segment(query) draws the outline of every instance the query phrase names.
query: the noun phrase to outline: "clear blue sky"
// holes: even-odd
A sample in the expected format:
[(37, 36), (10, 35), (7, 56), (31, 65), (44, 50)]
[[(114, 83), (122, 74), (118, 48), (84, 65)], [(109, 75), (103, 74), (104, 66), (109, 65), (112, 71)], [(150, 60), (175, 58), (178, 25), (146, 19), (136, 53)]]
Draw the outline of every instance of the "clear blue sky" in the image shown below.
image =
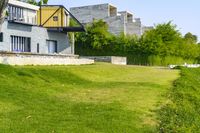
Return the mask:
[(106, 3), (110, 3), (116, 6), (117, 6), (119, 11), (123, 10), (127, 10), (130, 11), (135, 14), (136, 17), (140, 17), (144, 25), (148, 25), (149, 26), (160, 23), (167, 22), (171, 20), (172, 20), (174, 24), (176, 24), (179, 30), (184, 34), (190, 31), (194, 34), (198, 36), (198, 37), (200, 41), (200, 0), (49, 0), (49, 4), (60, 4), (65, 5), (69, 10), (69, 7), (73, 7), (80, 6), (95, 4)]

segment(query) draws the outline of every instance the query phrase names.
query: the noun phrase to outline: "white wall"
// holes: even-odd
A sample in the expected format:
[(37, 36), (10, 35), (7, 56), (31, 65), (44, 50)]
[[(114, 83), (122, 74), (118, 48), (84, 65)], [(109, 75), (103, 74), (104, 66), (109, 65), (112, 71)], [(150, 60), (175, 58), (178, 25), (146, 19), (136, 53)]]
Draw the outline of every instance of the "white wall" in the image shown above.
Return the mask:
[(40, 48), (40, 53), (43, 54), (48, 54), (48, 46), (46, 42), (46, 40), (53, 40), (57, 41), (58, 48), (58, 52), (64, 54), (72, 54), (73, 52), (69, 43), (68, 37), (67, 34), (56, 32), (48, 32), (46, 28), (44, 28), (36, 26), (29, 26), (21, 24), (9, 23), (6, 20), (3, 24), (2, 30), (3, 34), (3, 42), (0, 42), (0, 51), (11, 51), (11, 40), (10, 36), (12, 35), (16, 36), (27, 37), (31, 38), (31, 52), (33, 53), (37, 53), (37, 45), (39, 42)]
[(33, 10), (27, 9), (23, 9), (24, 17), (24, 22), (27, 23), (33, 24), (36, 25), (37, 24), (37, 20), (36, 15), (37, 17), (37, 12)]
[(79, 59), (71, 56), (67, 57), (68, 56), (62, 57), (64, 56), (54, 56), (36, 55), (29, 55), (11, 54), (2, 54), (4, 55), (0, 55), (0, 62), (1, 64), (16, 65), (80, 65), (93, 64), (94, 62), (94, 60), (88, 59)]

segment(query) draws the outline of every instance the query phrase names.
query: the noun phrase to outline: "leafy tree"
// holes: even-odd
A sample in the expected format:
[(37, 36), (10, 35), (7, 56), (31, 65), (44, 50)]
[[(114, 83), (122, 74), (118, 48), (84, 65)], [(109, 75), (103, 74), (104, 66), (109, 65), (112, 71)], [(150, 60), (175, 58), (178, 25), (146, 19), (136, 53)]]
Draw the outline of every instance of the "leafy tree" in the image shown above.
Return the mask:
[(187, 32), (189, 33), (185, 34), (184, 39), (187, 44), (196, 44), (198, 40), (197, 36), (192, 34), (193, 33)]
[(103, 20), (99, 20), (99, 21), (94, 20), (94, 22), (86, 26), (86, 33), (81, 33), (77, 35), (78, 39), (77, 40), (78, 43), (90, 45), (89, 44), (93, 47), (91, 48), (97, 49), (101, 49), (104, 47), (102, 46), (108, 45), (108, 40), (111, 36), (111, 35), (108, 31), (108, 26)]
[(164, 46), (163, 41), (161, 35), (159, 35), (156, 33), (156, 29), (152, 29), (154, 30), (147, 31), (141, 38), (140, 43), (141, 43), (140, 47), (143, 51), (143, 53), (150, 55), (159, 55), (161, 53), (161, 49), (165, 49), (165, 44)]
[(40, 1), (34, 0), (20, 0), (18, 1), (23, 1), (28, 3), (31, 4), (40, 6), (40, 5), (44, 4), (48, 4), (48, 0), (38, 0)]
[(199, 59), (200, 61), (200, 45), (194, 44), (190, 44), (186, 43), (185, 39), (177, 29), (175, 25), (170, 22), (156, 25), (154, 29), (148, 31), (140, 37), (121, 34), (117, 36), (113, 35), (108, 32), (108, 27), (106, 23), (101, 20), (97, 21), (95, 20), (94, 22), (86, 26), (87, 33), (78, 33), (76, 36), (76, 54), (85, 55), (101, 55), (105, 56), (106, 55), (110, 56), (114, 55), (119, 56), (127, 56), (134, 64), (153, 65), (157, 64), (158, 65), (166, 65), (172, 63), (182, 63), (186, 62), (185, 60), (193, 62), (194, 60)]
[(1, 32), (1, 27), (4, 20), (4, 17), (5, 13), (4, 15), (5, 8), (6, 8), (8, 4), (8, 0), (1, 0), (0, 3), (0, 30)]
[(151, 54), (164, 56), (171, 55), (176, 55), (177, 46), (181, 44), (182, 42), (182, 40), (180, 32), (176, 29), (176, 25), (174, 25), (170, 22), (162, 24), (158, 24), (155, 28), (151, 30), (146, 32), (142, 37), (141, 39), (142, 47), (147, 53), (147, 54)]
[(34, 5), (39, 5), (37, 4), (39, 3), (34, 0), (28, 0), (27, 3)]
[(43, 4), (48, 4), (48, 0), (39, 0), (41, 1), (37, 2), (38, 7), (39, 6)]

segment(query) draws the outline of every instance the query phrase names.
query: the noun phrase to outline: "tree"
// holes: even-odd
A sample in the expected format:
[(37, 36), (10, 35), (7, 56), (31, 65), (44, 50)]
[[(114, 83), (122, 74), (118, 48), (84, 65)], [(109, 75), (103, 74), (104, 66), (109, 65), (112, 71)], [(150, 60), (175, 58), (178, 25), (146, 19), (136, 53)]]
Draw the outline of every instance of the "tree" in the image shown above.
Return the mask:
[(176, 49), (177, 51), (177, 46), (183, 42), (181, 42), (182, 40), (181, 33), (176, 29), (176, 25), (174, 25), (170, 22), (162, 24), (158, 24), (154, 29), (148, 31), (142, 36), (141, 41), (141, 46), (146, 53), (149, 54), (165, 56), (169, 55), (173, 55), (177, 54)]
[(94, 22), (86, 26), (86, 33), (81, 33), (76, 35), (77, 41), (76, 41), (79, 45), (81, 44), (90, 45), (92, 48), (97, 49), (101, 49), (106, 45), (108, 45), (108, 41), (111, 36), (111, 35), (108, 31), (108, 25), (102, 20), (96, 21), (98, 20), (94, 20)]
[(1, 28), (4, 20), (5, 11), (4, 13), (6, 6), (7, 8), (8, 2), (8, 0), (1, 0), (0, 3), (0, 30), (1, 32)]
[(196, 44), (198, 40), (197, 36), (192, 34), (193, 33), (187, 32), (189, 33), (185, 34), (184, 39), (187, 44)]
[(39, 0), (41, 1), (37, 2), (38, 7), (39, 6), (43, 4), (48, 4), (48, 0)]
[(30, 4), (39, 6), (43, 4), (48, 4), (48, 0), (38, 0), (40, 1), (34, 0), (18, 0), (21, 1), (26, 2)]

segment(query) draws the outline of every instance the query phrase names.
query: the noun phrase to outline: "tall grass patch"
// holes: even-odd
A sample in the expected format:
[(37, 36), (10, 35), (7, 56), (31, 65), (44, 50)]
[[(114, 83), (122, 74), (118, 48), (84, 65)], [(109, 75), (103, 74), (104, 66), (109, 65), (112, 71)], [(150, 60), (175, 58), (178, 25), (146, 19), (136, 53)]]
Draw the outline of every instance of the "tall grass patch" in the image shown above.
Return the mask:
[(181, 68), (181, 76), (179, 79), (174, 82), (174, 86), (170, 91), (169, 96), (168, 94), (169, 101), (167, 105), (163, 107), (160, 111), (160, 126), (159, 128), (160, 132), (166, 133), (187, 132), (200, 132), (200, 103), (200, 68), (196, 69), (193, 69)]

